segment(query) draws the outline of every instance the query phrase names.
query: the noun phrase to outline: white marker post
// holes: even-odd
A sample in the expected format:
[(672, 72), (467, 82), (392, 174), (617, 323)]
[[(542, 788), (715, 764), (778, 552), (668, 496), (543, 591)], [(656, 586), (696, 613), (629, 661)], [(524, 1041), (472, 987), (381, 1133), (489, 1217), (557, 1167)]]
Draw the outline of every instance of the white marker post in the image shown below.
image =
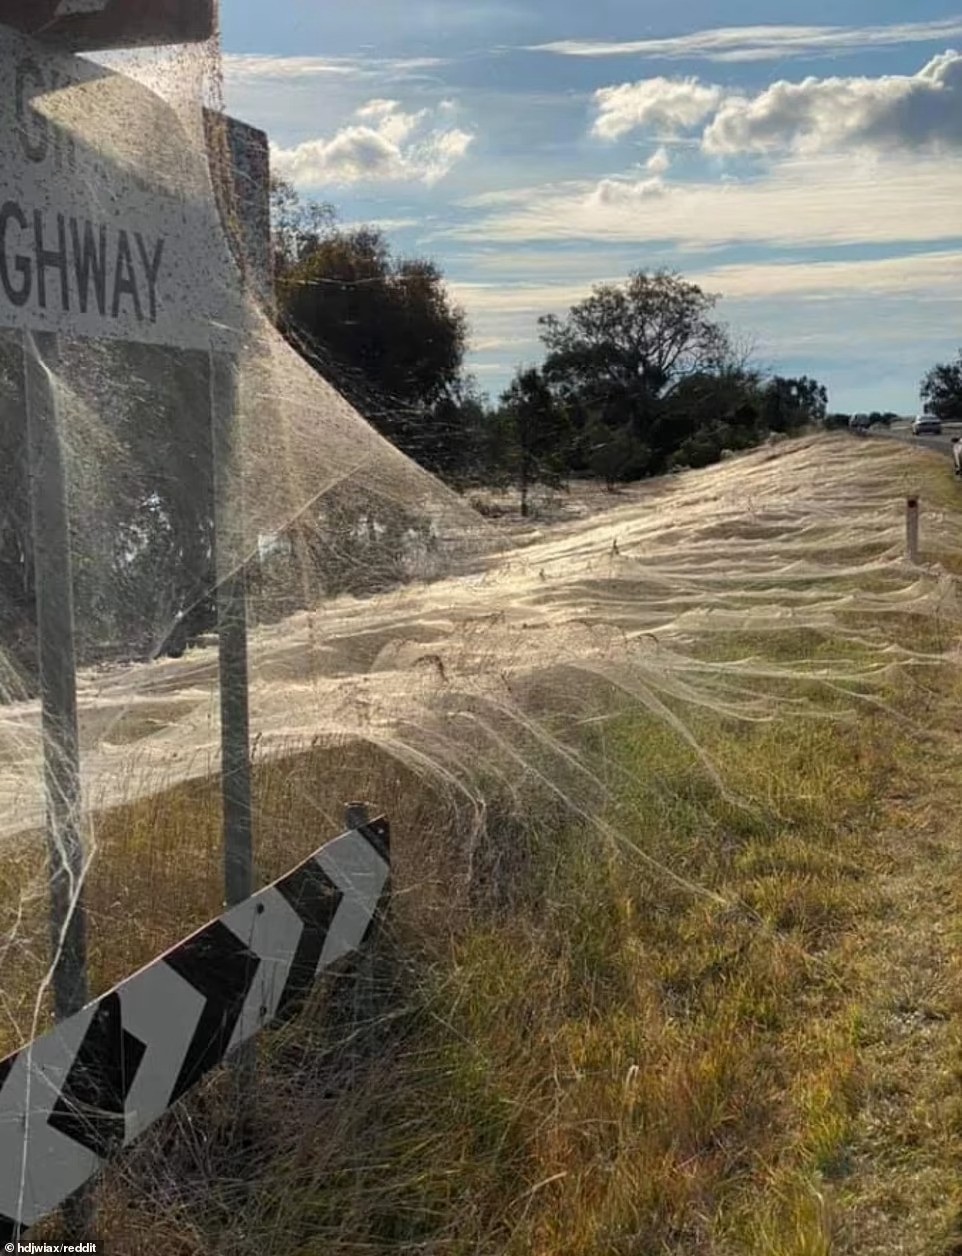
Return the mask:
[(920, 512), (920, 499), (918, 493), (914, 493), (906, 499), (906, 548), (908, 561), (914, 565), (919, 565), (919, 534)]

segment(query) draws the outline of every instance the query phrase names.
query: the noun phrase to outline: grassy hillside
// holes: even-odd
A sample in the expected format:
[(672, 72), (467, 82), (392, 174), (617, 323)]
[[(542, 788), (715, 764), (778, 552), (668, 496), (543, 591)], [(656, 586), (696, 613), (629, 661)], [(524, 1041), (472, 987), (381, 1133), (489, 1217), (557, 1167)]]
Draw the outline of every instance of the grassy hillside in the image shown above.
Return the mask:
[[(353, 972), (327, 985), (297, 1022), (261, 1041), (256, 1092), (239, 1108), (229, 1075), (213, 1077), (112, 1168), (98, 1195), (103, 1237), (126, 1256), (397, 1253), (640, 1256), (650, 1253), (805, 1256), (837, 1252), (947, 1256), (962, 1249), (959, 1011), (960, 831), (958, 629), (950, 571), (959, 571), (962, 519), (943, 460), (841, 440), (810, 442), (784, 453), (778, 477), (757, 454), (665, 489), (661, 529), (690, 527), (664, 595), (642, 545), (630, 572), (610, 575), (656, 505), (605, 518), (590, 580), (580, 567), (566, 598), (567, 624), (640, 625), (661, 606), (664, 628), (634, 671), (614, 667), (612, 652), (553, 651), (565, 666), (563, 685), (512, 671), (513, 707), (488, 716), (456, 761), (410, 754), (330, 741), (262, 757), (256, 776), (259, 876), (268, 880), (304, 853), (305, 832), (319, 839), (338, 831), (341, 800), (362, 795), (393, 818), (397, 893), (378, 943)], [(193, 780), (126, 804), (101, 821), (91, 880), (96, 982), (101, 989), (218, 910), (218, 801), (211, 784)], [(906, 570), (897, 557), (902, 491), (911, 482), (926, 502), (922, 573)], [(5, 987), (10, 1025), (28, 1019), (43, 961), (32, 951)], [(535, 573), (587, 542), (574, 525), (528, 561)], [(10, 889), (26, 884), (24, 857), (4, 870)], [(743, 491), (753, 502), (739, 517), (722, 507)]]

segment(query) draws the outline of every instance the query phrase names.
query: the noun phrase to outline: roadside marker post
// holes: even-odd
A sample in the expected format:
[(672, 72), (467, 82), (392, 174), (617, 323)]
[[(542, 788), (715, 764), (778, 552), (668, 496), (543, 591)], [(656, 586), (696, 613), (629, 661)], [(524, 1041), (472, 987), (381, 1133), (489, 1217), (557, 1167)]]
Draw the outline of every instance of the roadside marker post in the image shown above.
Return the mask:
[(919, 561), (920, 498), (918, 492), (909, 496), (906, 500), (906, 548), (908, 561), (914, 565), (918, 565)]

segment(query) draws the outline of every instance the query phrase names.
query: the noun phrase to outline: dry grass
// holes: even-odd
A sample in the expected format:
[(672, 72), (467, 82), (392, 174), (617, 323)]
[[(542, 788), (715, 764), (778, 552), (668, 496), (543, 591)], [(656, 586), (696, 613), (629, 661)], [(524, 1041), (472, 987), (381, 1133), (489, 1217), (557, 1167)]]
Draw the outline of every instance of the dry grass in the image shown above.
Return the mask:
[[(109, 1171), (100, 1193), (102, 1237), (123, 1254), (341, 1256), (380, 1253), (570, 1256), (825, 1256), (829, 1253), (944, 1256), (961, 1251), (958, 971), (961, 789), (950, 746), (929, 734), (958, 731), (959, 683), (948, 665), (893, 682), (889, 711), (867, 707), (857, 719), (743, 725), (705, 714), (690, 722), (736, 797), (722, 799), (694, 753), (661, 722), (624, 707), (579, 732), (581, 753), (604, 773), (612, 797), (599, 832), (538, 795), (487, 799), (485, 838), (471, 808), (360, 746), (321, 749), (257, 769), (259, 879), (275, 876), (340, 827), (341, 803), (363, 795), (393, 818), (397, 893), (383, 936), (355, 974), (326, 987), (297, 1023), (264, 1038), (245, 1132), (225, 1074), (205, 1084)], [(219, 810), (214, 790), (205, 784), (184, 786), (104, 818), (90, 886), (96, 982), (101, 989), (219, 910)], [(730, 658), (750, 649), (777, 660), (839, 653), (837, 643), (790, 633), (719, 638), (711, 650)], [(23, 1029), (42, 949), (24, 918), (18, 983), (6, 983), (11, 1022)], [(906, 619), (897, 630), (916, 644), (951, 644), (949, 628)], [(919, 477), (939, 493), (945, 467), (934, 462)], [(3, 868), (8, 885), (23, 886), (24, 868)], [(842, 705), (839, 694), (824, 694), (826, 713)]]

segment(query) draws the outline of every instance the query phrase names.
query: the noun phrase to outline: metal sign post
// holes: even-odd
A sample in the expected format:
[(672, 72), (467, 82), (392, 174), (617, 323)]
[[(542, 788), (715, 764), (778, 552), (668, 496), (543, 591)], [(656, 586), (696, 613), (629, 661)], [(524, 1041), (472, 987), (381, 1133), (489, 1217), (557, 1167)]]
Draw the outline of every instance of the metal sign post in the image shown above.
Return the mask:
[[(54, 1000), (57, 1019), (67, 1018), (86, 1002), (84, 919), (79, 891), (84, 861), (80, 822), (80, 781), (67, 488), (56, 406), (57, 337), (129, 341), (214, 354), (211, 382), (216, 459), (221, 459), (234, 417), (236, 360), (245, 324), (244, 291), (218, 218), (206, 161), (184, 159), (191, 146), (176, 114), (163, 100), (135, 81), (26, 37), (12, 26), (77, 47), (184, 41), (211, 33), (213, 0), (0, 0), (0, 326), (23, 332), (31, 494), (36, 548), (37, 604), (49, 843), (52, 863), (51, 930), (54, 941)], [(225, 809), (229, 902), (244, 898), (250, 887), (250, 794), (247, 744), (245, 608), (229, 519), (217, 527), (230, 555), (221, 594)]]
[(246, 584), (243, 545), (242, 491), (236, 456), (237, 362), (230, 354), (212, 353), (210, 357), (211, 415), (215, 513), (214, 525), (221, 724), (225, 897), (228, 908), (247, 899), (252, 891), (252, 829), (249, 731)]
[[(236, 455), (237, 361), (231, 354), (210, 354), (210, 393), (211, 443), (214, 489), (214, 546), (221, 730), (222, 820), (224, 867), (225, 905), (228, 909), (249, 899), (253, 889), (252, 789), (250, 753), (246, 575), (243, 547), (243, 499), (241, 474)], [(238, 1048), (232, 1061), (237, 1138), (250, 1140), (249, 1107), (256, 1072), (256, 1044), (252, 1039)]]
[(52, 979), (55, 1018), (62, 1021), (80, 1010), (87, 1001), (85, 922), (82, 897), (83, 843), (80, 828), (80, 783), (71, 562), (67, 492), (56, 391), (57, 341), (53, 334), (27, 332), (24, 338), (25, 399), (30, 499), (33, 529), (39, 669), (50, 880), (50, 925), (53, 962)]

